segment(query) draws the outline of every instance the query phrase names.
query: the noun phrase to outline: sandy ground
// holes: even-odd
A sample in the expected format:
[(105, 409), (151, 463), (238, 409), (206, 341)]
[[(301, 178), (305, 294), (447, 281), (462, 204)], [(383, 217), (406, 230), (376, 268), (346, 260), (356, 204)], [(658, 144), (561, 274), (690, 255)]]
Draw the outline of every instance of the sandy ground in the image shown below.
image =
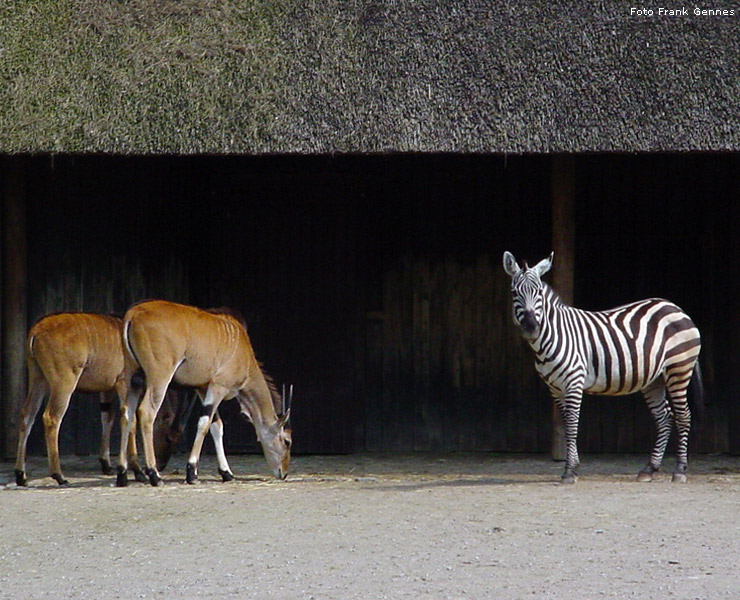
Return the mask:
[(235, 482), (220, 484), (213, 459), (206, 457), (200, 466), (201, 482), (193, 487), (182, 484), (184, 457), (176, 456), (161, 489), (133, 483), (127, 489), (114, 488), (111, 478), (96, 474), (95, 457), (62, 457), (71, 486), (61, 489), (46, 474), (45, 458), (30, 460), (30, 488), (18, 489), (12, 482), (12, 463), (0, 463), (0, 491), (0, 599), (84, 598), (129, 599), (151, 598), (361, 599), (483, 599), (565, 598), (569, 600), (606, 598), (740, 599), (740, 457), (700, 456), (693, 458), (688, 485), (671, 485), (669, 473), (660, 473), (650, 485), (632, 481), (646, 457), (584, 456), (580, 481), (571, 487), (557, 484), (562, 466), (542, 456), (421, 454), (408, 456), (358, 455), (335, 457), (295, 457), (291, 476), (282, 482), (269, 478), (262, 456), (232, 456)]

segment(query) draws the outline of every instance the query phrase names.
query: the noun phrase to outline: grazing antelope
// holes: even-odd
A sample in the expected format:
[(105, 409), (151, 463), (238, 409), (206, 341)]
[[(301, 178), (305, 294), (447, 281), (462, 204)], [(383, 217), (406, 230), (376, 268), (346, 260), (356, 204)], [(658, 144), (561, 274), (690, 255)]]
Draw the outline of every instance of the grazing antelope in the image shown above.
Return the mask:
[[(161, 479), (156, 466), (153, 442), (153, 423), (162, 403), (164, 394), (171, 381), (195, 388), (201, 398), (203, 410), (186, 469), (186, 481), (193, 484), (197, 479), (197, 467), (205, 435), (211, 428), (220, 403), (225, 399), (237, 398), (241, 409), (253, 424), (269, 467), (277, 478), (285, 479), (290, 461), (291, 431), (285, 427), (289, 417), (289, 408), (279, 415), (281, 396), (264, 374), (256, 359), (244, 322), (225, 310), (203, 310), (195, 307), (157, 300), (135, 304), (125, 315), (123, 337), (125, 349), (144, 372), (146, 387), (138, 412), (144, 447), (147, 474), (152, 485), (161, 485)], [(126, 485), (127, 457), (122, 443), (117, 485)], [(225, 479), (233, 477), (224, 456), (218, 453), (219, 470)], [(130, 382), (134, 374), (130, 372), (124, 380)]]
[[(68, 408), (72, 392), (101, 392), (101, 419), (103, 432), (99, 459), (104, 474), (112, 474), (109, 449), (111, 429), (115, 415), (113, 404), (115, 392), (123, 406), (126, 389), (124, 385), (125, 357), (121, 343), (122, 319), (112, 316), (83, 313), (60, 313), (47, 316), (38, 321), (29, 332), (26, 345), (28, 376), (28, 392), (21, 409), (17, 457), (15, 469), (16, 481), (19, 486), (25, 486), (27, 482), (25, 469), (27, 441), (35, 418), (46, 395), (50, 397), (43, 415), (44, 429), (51, 476), (61, 485), (68, 483), (62, 473), (59, 456), (58, 437), (61, 422)], [(136, 449), (135, 428), (132, 428), (122, 440), (122, 447), (126, 447), (131, 456), (131, 463), (137, 480), (147, 481), (139, 466)], [(131, 389), (131, 395), (137, 394), (141, 390)], [(135, 398), (130, 401), (135, 407)]]

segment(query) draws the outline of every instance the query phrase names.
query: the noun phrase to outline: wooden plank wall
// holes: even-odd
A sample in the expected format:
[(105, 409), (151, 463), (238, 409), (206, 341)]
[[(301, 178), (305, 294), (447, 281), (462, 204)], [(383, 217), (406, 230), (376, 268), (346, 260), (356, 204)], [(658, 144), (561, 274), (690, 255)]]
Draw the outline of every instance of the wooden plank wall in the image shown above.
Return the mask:
[[(204, 306), (231, 305), (245, 313), (257, 354), (278, 380), (296, 384), (295, 424), (297, 452), (405, 451), (426, 450), (549, 451), (551, 400), (534, 371), (531, 354), (512, 324), (509, 282), (500, 265), (504, 249), (529, 262), (544, 258), (552, 248), (551, 157), (441, 156), (384, 157), (37, 157), (25, 159), (28, 230), (28, 325), (45, 313), (58, 310), (125, 311), (129, 304), (147, 297), (163, 297)], [(740, 447), (740, 413), (734, 400), (738, 391), (737, 306), (732, 291), (739, 287), (740, 270), (735, 267), (739, 163), (737, 156), (596, 156), (576, 158), (575, 305), (598, 310), (644, 296), (669, 296), (693, 315), (704, 335), (703, 367), (712, 402), (701, 450), (720, 451)], [(651, 423), (641, 397), (586, 400), (580, 440), (583, 452), (646, 451), (651, 443)], [(62, 452), (96, 452), (99, 436), (95, 399), (75, 400), (62, 428)], [(226, 443), (230, 451), (257, 451), (253, 429), (230, 409)], [(37, 424), (31, 450), (43, 449)]]
[[(737, 155), (620, 156), (580, 158), (577, 199), (576, 304), (585, 308), (599, 310), (644, 297), (665, 297), (675, 302), (690, 314), (702, 333), (702, 353), (700, 358), (709, 402), (699, 444), (693, 447), (706, 452), (719, 452), (728, 450), (729, 437), (740, 422), (728, 428), (728, 415), (736, 404), (737, 392), (733, 390), (738, 360), (734, 333), (740, 325), (732, 292), (740, 275), (737, 259), (736, 232), (740, 162)], [(585, 451), (647, 452), (652, 444), (653, 430), (650, 416), (640, 396), (610, 399), (591, 399), (585, 403), (582, 417), (581, 440)]]
[(422, 450), (444, 451), (489, 450), (546, 451), (549, 443), (549, 398), (534, 372), (527, 349), (511, 323), (510, 284), (500, 264), (505, 248), (526, 256), (544, 256), (549, 247), (550, 224), (549, 177), (542, 164), (521, 160), (439, 159), (427, 161), (410, 159), (385, 170), (381, 189), (370, 187), (368, 194), (375, 197), (376, 222), (371, 225), (372, 250), (382, 267), (375, 283), (383, 294), (368, 306), (367, 323), (366, 449), (399, 451)]
[[(549, 399), (533, 372), (527, 352), (511, 323), (509, 315), (509, 284), (488, 257), (481, 257), (472, 265), (461, 265), (450, 259), (432, 264), (428, 259), (406, 256), (397, 268), (388, 273), (384, 287), (384, 313), (372, 317), (368, 342), (372, 347), (378, 398), (368, 406), (367, 449), (403, 451), (471, 451), (482, 450), (513, 451), (546, 451), (549, 441)], [(525, 399), (520, 402), (511, 402), (514, 397)]]
[[(42, 316), (53, 312), (82, 311), (123, 314), (130, 304), (149, 297), (161, 297), (177, 301), (189, 300), (189, 255), (187, 251), (189, 226), (178, 214), (180, 203), (188, 198), (187, 171), (177, 168), (177, 177), (168, 171), (168, 163), (153, 168), (123, 159), (96, 157), (38, 157), (27, 161), (28, 268), (29, 272), (28, 327)], [(97, 453), (100, 436), (98, 398), (93, 394), (76, 394), (65, 417), (60, 434), (60, 452), (84, 454)], [(40, 415), (29, 439), (29, 452), (41, 452), (44, 448)]]

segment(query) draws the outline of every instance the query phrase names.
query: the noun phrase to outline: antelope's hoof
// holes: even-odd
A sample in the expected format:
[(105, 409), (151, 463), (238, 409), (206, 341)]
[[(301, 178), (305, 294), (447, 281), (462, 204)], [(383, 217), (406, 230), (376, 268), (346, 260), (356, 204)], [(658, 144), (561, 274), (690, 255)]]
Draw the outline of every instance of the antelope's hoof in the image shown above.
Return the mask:
[(62, 475), (58, 473), (51, 474), (51, 476), (60, 486), (65, 486), (69, 485), (69, 483)]
[(687, 475), (684, 473), (678, 472), (674, 472), (672, 476), (672, 482), (675, 483), (687, 483)]
[(219, 469), (218, 471), (222, 478), (222, 482), (228, 482), (233, 480), (234, 478), (233, 474), (229, 471)]
[(191, 485), (197, 482), (198, 478), (196, 466), (190, 463), (187, 463), (186, 468), (186, 483), (191, 484)]
[(123, 466), (117, 466), (116, 485), (118, 487), (128, 487), (128, 480), (127, 471)]
[(16, 485), (22, 487), (26, 487), (27, 485), (27, 479), (24, 471), (20, 470), (15, 470), (15, 475)]
[(147, 468), (146, 471), (151, 486), (155, 487), (159, 487), (164, 485), (163, 481), (160, 476), (156, 470), (151, 468)]
[(142, 482), (144, 483), (149, 481), (149, 479), (145, 473), (139, 468), (135, 468), (133, 469), (135, 480), (138, 482)]
[(100, 469), (103, 473), (103, 475), (113, 475), (114, 471), (109, 461), (108, 461), (103, 458), (99, 458), (100, 464)]

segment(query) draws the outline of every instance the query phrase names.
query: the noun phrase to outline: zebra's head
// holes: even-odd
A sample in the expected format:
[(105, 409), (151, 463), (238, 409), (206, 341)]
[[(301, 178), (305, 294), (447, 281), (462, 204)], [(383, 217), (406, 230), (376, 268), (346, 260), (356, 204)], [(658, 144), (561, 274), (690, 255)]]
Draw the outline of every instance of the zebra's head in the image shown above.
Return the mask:
[(505, 251), (503, 257), (503, 264), (505, 272), (512, 278), (513, 316), (515, 324), (519, 326), (525, 339), (530, 340), (536, 339), (539, 335), (544, 312), (543, 304), (545, 285), (540, 278), (551, 269), (554, 252), (547, 258), (542, 260), (533, 267), (529, 268), (525, 261), (525, 269), (520, 268), (512, 253)]

